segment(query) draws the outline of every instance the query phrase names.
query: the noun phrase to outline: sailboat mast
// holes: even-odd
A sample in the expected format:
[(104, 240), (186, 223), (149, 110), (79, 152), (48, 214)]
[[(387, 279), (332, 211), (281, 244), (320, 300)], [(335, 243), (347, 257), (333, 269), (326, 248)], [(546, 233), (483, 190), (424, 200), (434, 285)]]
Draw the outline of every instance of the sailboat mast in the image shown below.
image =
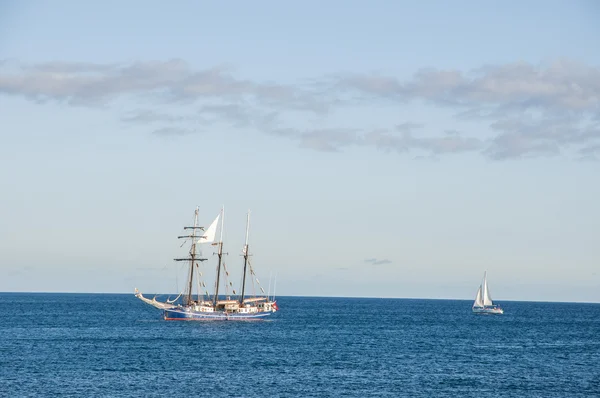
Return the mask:
[(223, 237), (224, 215), (224, 207), (222, 207), (221, 214), (221, 222), (220, 237), (218, 253), (217, 277), (216, 278), (215, 294), (213, 300), (213, 305), (215, 308), (218, 300), (219, 289), (220, 275), (222, 259), (223, 249)]
[(192, 229), (192, 235), (191, 233), (192, 242), (190, 250), (190, 272), (189, 276), (188, 287), (187, 304), (190, 304), (192, 301), (193, 276), (196, 252), (196, 234), (198, 215), (198, 206), (195, 211), (194, 221), (194, 225)]
[(248, 241), (249, 231), (249, 227), (250, 211), (248, 211), (247, 216), (247, 222), (245, 239), (244, 252), (244, 263), (242, 283), (242, 287), (240, 300), (240, 304), (243, 304), (245, 289), (246, 275), (248, 258), (249, 254), (249, 246)]
[(188, 280), (187, 285), (187, 290), (185, 295), (183, 298), (184, 304), (189, 305), (193, 301), (192, 298), (194, 265), (195, 265), (197, 261), (206, 261), (206, 258), (198, 258), (196, 251), (197, 240), (199, 237), (196, 233), (197, 229), (198, 230), (204, 231), (204, 227), (198, 226), (198, 216), (199, 210), (198, 205), (195, 210), (194, 217), (194, 226), (184, 227), (184, 230), (191, 230), (191, 234), (178, 236), (178, 239), (192, 239), (189, 257), (181, 258), (175, 258), (174, 261), (185, 261), (190, 263), (190, 268)]

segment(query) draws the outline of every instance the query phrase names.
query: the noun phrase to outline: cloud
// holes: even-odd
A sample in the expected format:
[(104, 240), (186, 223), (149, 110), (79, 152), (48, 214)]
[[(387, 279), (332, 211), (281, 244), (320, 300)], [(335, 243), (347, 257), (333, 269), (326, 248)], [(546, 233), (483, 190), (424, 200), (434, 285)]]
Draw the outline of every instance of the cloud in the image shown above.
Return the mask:
[(177, 116), (164, 113), (160, 113), (152, 110), (142, 110), (136, 112), (130, 113), (122, 117), (121, 121), (129, 123), (142, 123), (165, 122), (177, 122), (185, 120), (185, 118), (181, 116)]
[(390, 264), (393, 262), (387, 259), (381, 259), (371, 258), (369, 259), (365, 259), (364, 261), (365, 263), (369, 263), (375, 265), (379, 265)]
[(211, 123), (225, 122), (235, 127), (241, 128), (248, 127), (253, 127), (261, 129), (265, 129), (276, 121), (278, 115), (278, 111), (270, 110), (265, 111), (247, 103), (242, 104), (234, 103), (226, 103), (224, 104), (208, 104), (201, 107), (198, 112), (203, 119)]
[(62, 74), (67, 73), (92, 73), (113, 71), (118, 67), (114, 64), (99, 64), (80, 62), (48, 62), (46, 63), (38, 64), (31, 66), (22, 66), (24, 69), (35, 72), (50, 73)]
[(596, 154), (600, 155), (600, 143), (592, 145), (580, 149), (579, 153), (583, 155), (596, 155)]
[(248, 99), (274, 108), (281, 107), (319, 112), (326, 111), (326, 105), (311, 93), (298, 87), (268, 82), (254, 82), (233, 77), (229, 68), (218, 66), (202, 70), (195, 70), (180, 58), (166, 61), (148, 61), (129, 64), (102, 64), (55, 62), (35, 65), (21, 65), (9, 69), (5, 67), (0, 74), (0, 94), (22, 96), (38, 102), (56, 101), (74, 105), (98, 106), (107, 104), (122, 96), (139, 95), (177, 102), (192, 102), (202, 99), (226, 99), (233, 101)]
[[(153, 125), (153, 134), (167, 136), (190, 134), (192, 123), (208, 125), (220, 124), (239, 129), (251, 129), (296, 142), (299, 147), (324, 152), (340, 152), (348, 148), (365, 148), (429, 159), (451, 154), (479, 153), (495, 161), (572, 153), (581, 158), (592, 159), (598, 156), (596, 149), (600, 142), (600, 68), (563, 59), (537, 64), (520, 62), (498, 65), (485, 65), (469, 70), (422, 68), (406, 79), (378, 74), (357, 74), (320, 77), (289, 84), (235, 78), (232, 68), (222, 65), (198, 70), (180, 58), (162, 61), (143, 61), (125, 64), (100, 64), (81, 62), (51, 62), (27, 65), (12, 61), (0, 62), (0, 95), (23, 97), (39, 103), (51, 101), (77, 106), (113, 106), (124, 97), (134, 98), (144, 109), (124, 114), (120, 119), (127, 124)], [(419, 106), (448, 109), (455, 115), (454, 122), (436, 132), (416, 119), (394, 125), (389, 120), (381, 121), (371, 113), (374, 105), (381, 102), (399, 109), (409, 103)], [(362, 112), (363, 126), (354, 125), (344, 119), (324, 118), (337, 110), (342, 115), (346, 112)], [(463, 129), (461, 123), (478, 123), (478, 129)]]
[(327, 129), (314, 129), (304, 130), (286, 127), (284, 128), (276, 127), (268, 130), (269, 133), (276, 136), (289, 138), (298, 141), (301, 147), (324, 152), (337, 152), (342, 148), (350, 145), (354, 145), (358, 143), (358, 129), (347, 129), (343, 128)]
[(563, 60), (544, 65), (520, 63), (483, 67), (469, 71), (421, 69), (410, 80), (402, 81), (393, 77), (365, 75), (338, 78), (333, 87), (341, 94), (348, 91), (370, 98), (376, 97), (401, 105), (408, 101), (420, 100), (456, 110), (458, 118), (488, 120), (488, 133), (473, 138), (451, 130), (436, 135), (415, 134), (425, 126), (417, 123), (403, 123), (393, 129), (381, 128), (369, 131), (353, 128), (319, 128), (303, 130), (286, 126), (269, 130), (273, 134), (294, 139), (301, 147), (321, 151), (338, 152), (349, 146), (373, 147), (385, 152), (408, 153), (416, 150), (426, 152), (429, 156), (473, 152), (480, 152), (492, 159), (497, 160), (537, 156), (555, 156), (573, 147), (590, 145), (599, 140), (598, 116), (600, 112), (600, 72), (598, 68)]
[(600, 68), (565, 60), (559, 60), (548, 64), (533, 65), (521, 62), (503, 65), (485, 66), (466, 72), (455, 70), (421, 69), (411, 79), (405, 80), (378, 75), (358, 75), (339, 77), (336, 85), (338, 89), (368, 98), (378, 98), (397, 102), (420, 101), (456, 110), (458, 119), (488, 120), (491, 138), (478, 137), (466, 138), (458, 136), (429, 139), (419, 139), (409, 132), (392, 138), (387, 134), (375, 134), (371, 138), (379, 148), (405, 153), (414, 147), (426, 148), (437, 154), (481, 150), (483, 154), (497, 160), (523, 157), (556, 155), (575, 146), (585, 146), (599, 141), (600, 89)]
[(137, 63), (125, 66), (113, 64), (101, 64), (92, 66), (88, 64), (59, 62), (29, 66), (23, 66), (10, 74), (4, 74), (0, 76), (0, 93), (23, 96), (38, 102), (53, 101), (64, 102), (73, 105), (104, 105), (122, 95), (141, 94), (146, 94), (169, 89), (186, 74), (186, 64), (178, 59), (165, 62)]
[(500, 107), (504, 109), (520, 109), (531, 107), (538, 107), (546, 110), (569, 111), (589, 111), (598, 110), (600, 87), (600, 68), (585, 65), (566, 60), (559, 60), (548, 64), (533, 65), (522, 62), (503, 65), (485, 66), (466, 72), (456, 70), (422, 69), (416, 72), (412, 79), (402, 81), (396, 78), (377, 75), (358, 75), (339, 77), (336, 86), (340, 89), (357, 92), (366, 95), (406, 100), (420, 99), (443, 105), (464, 106), (474, 109), (479, 109), (483, 106)]
[(403, 153), (408, 152), (414, 149), (419, 149), (434, 154), (445, 154), (465, 152), (470, 152), (479, 149), (482, 145), (481, 141), (475, 138), (462, 137), (457, 131), (447, 131), (445, 135), (436, 137), (426, 138), (420, 138), (416, 137), (409, 131), (404, 131), (399, 134), (379, 131), (374, 131), (365, 135), (363, 144), (373, 146), (384, 151), (395, 151), (399, 153)]
[(415, 150), (423, 151), (431, 155), (438, 155), (473, 151), (481, 148), (482, 144), (479, 139), (464, 137), (456, 131), (448, 131), (443, 135), (435, 137), (427, 137), (421, 138), (413, 136), (412, 129), (421, 126), (413, 123), (405, 123), (392, 130), (373, 130), (365, 132), (359, 129), (343, 128), (301, 130), (292, 128), (276, 128), (269, 130), (271, 134), (296, 140), (301, 147), (324, 152), (338, 152), (347, 147), (353, 146), (362, 147), (371, 147), (386, 152), (406, 153)]
[(571, 116), (550, 116), (543, 118), (535, 118), (525, 115), (525, 116), (503, 119), (490, 123), (490, 128), (497, 133), (486, 150), (486, 154), (495, 159), (517, 158), (526, 156), (557, 155), (563, 149), (579, 145), (589, 146), (600, 138), (600, 127)]
[(184, 128), (174, 127), (162, 127), (164, 128), (160, 128), (153, 131), (152, 134), (159, 136), (182, 136), (191, 134), (195, 132), (194, 130)]
[(595, 144), (591, 145), (581, 148), (579, 151), (580, 156), (579, 160), (586, 161), (596, 161), (600, 160), (600, 143)]

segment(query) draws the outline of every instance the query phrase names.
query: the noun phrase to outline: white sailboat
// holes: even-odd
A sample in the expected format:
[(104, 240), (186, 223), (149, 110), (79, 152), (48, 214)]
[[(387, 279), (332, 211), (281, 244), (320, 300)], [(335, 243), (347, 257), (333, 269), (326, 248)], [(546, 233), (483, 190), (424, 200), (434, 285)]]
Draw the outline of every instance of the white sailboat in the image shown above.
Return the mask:
[(472, 312), (480, 314), (503, 314), (504, 312), (502, 308), (498, 305), (494, 304), (491, 298), (487, 282), (486, 272), (484, 272), (483, 282), (479, 287), (475, 300), (472, 307)]

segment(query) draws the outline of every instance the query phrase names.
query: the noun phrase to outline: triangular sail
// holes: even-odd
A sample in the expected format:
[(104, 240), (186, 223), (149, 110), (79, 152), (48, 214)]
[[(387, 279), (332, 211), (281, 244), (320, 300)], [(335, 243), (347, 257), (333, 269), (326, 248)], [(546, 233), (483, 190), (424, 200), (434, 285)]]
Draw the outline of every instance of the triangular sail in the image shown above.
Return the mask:
[(482, 294), (482, 290), (481, 286), (480, 286), (477, 292), (476, 298), (473, 305), (475, 307), (483, 307)]
[(218, 223), (220, 217), (220, 213), (212, 223), (209, 227), (200, 238), (199, 237), (198, 243), (211, 243), (214, 241), (216, 234)]
[(489, 291), (489, 288), (488, 288), (486, 275), (484, 273), (483, 290), (483, 305), (486, 306), (492, 306), (493, 304)]

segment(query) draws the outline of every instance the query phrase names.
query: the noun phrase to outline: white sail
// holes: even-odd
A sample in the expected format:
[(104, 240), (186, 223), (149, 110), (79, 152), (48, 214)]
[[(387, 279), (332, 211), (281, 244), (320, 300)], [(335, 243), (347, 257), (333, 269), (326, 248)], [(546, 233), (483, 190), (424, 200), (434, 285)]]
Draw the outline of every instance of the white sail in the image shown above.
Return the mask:
[(245, 238), (245, 244), (242, 250), (243, 255), (246, 255), (248, 250), (248, 246), (249, 228), (250, 210), (248, 210), (247, 217), (246, 233)]
[(484, 273), (483, 290), (483, 295), (482, 293), (483, 299), (483, 305), (486, 306), (492, 306), (493, 304), (489, 291), (489, 288), (488, 288), (486, 275)]
[(211, 243), (214, 241), (217, 227), (220, 216), (220, 214), (219, 214), (200, 238), (197, 243)]
[(481, 286), (480, 286), (477, 292), (476, 298), (473, 305), (475, 307), (483, 307), (482, 294), (482, 290)]

